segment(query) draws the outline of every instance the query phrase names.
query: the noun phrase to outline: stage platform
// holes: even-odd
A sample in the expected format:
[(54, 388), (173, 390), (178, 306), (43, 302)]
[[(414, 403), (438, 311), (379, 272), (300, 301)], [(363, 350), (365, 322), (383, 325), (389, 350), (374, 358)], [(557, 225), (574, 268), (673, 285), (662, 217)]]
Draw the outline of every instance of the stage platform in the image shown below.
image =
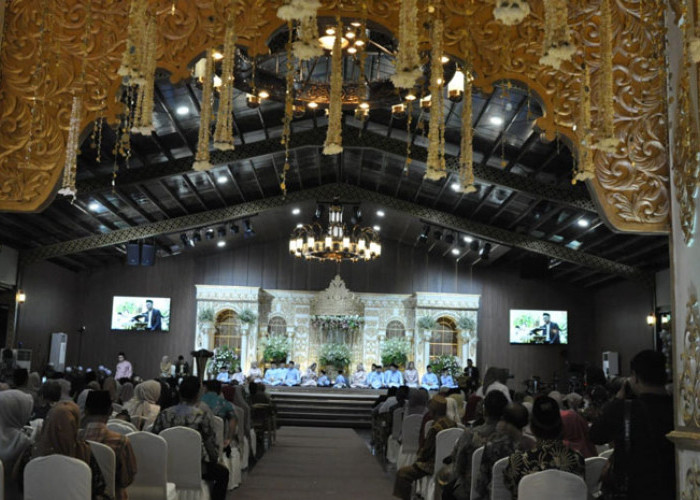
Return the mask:
[(361, 389), (342, 389), (311, 387), (266, 386), (266, 390), (269, 394), (277, 407), (278, 421), (279, 425), (288, 426), (332, 427), (367, 428), (371, 427), (371, 412), (373, 403), (379, 395), (385, 394), (387, 390)]

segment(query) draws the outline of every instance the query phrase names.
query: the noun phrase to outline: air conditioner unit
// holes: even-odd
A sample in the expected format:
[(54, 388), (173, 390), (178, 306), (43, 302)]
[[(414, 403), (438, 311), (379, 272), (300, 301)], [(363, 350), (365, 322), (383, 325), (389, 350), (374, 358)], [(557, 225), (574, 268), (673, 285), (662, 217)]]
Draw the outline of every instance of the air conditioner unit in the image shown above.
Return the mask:
[(605, 374), (608, 378), (616, 377), (620, 375), (619, 364), (619, 353), (610, 351), (606, 351), (602, 353), (602, 367)]
[(13, 349), (13, 353), (16, 363), (17, 368), (24, 368), (31, 372), (31, 367), (32, 351), (29, 349)]

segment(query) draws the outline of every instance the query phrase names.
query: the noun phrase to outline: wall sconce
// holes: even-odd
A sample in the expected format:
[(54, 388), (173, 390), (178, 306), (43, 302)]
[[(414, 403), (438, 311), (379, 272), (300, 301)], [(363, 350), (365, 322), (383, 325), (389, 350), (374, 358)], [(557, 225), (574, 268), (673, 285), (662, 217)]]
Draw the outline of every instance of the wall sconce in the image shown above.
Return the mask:
[(646, 321), (649, 326), (652, 326), (656, 324), (656, 317), (654, 314), (650, 314), (646, 317)]
[(16, 295), (16, 301), (18, 304), (22, 304), (26, 302), (26, 293), (19, 289)]

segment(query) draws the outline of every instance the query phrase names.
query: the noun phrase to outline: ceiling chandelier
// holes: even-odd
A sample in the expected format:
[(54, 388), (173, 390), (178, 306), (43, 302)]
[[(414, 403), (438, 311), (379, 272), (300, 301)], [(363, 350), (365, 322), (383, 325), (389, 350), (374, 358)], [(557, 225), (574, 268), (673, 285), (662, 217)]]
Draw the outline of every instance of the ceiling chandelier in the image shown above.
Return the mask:
[(374, 260), (381, 256), (381, 245), (378, 232), (369, 227), (361, 227), (356, 223), (349, 231), (343, 221), (343, 206), (336, 197), (329, 207), (329, 218), (328, 227), (324, 228), (318, 220), (321, 216), (321, 208), (317, 209), (313, 222), (296, 228), (291, 234), (289, 245), (290, 254), (308, 260), (333, 261), (337, 262), (348, 261), (353, 262)]

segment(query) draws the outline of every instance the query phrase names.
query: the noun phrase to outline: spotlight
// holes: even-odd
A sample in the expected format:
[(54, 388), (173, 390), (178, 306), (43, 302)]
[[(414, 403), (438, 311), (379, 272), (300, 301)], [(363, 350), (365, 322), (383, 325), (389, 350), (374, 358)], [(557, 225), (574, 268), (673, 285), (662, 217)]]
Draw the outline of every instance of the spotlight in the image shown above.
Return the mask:
[(450, 233), (445, 236), (445, 240), (447, 244), (452, 245), (454, 242), (454, 235)]
[(382, 228), (378, 225), (374, 225), (373, 227), (374, 231), (375, 231), (379, 232), (381, 229)]
[(499, 126), (503, 124), (504, 123), (504, 119), (502, 117), (498, 116), (491, 116), (489, 120), (490, 123), (496, 126)]
[(239, 232), (239, 226), (234, 222), (233, 221), (230, 225), (230, 229), (232, 234), (238, 234)]
[(423, 244), (427, 243), (428, 238), (430, 231), (430, 227), (431, 226), (425, 225), (422, 232), (419, 236), (418, 241)]
[(578, 226), (585, 228), (589, 226), (590, 224), (590, 222), (586, 219), (579, 219), (577, 222)]
[(218, 228), (217, 233), (219, 238), (224, 238), (226, 235), (226, 227), (224, 226)]
[(222, 248), (226, 246), (226, 241), (222, 240), (221, 240), (217, 242), (217, 247)]
[(385, 212), (382, 210), (377, 210), (376, 215), (379, 217), (383, 217), (385, 216)]
[(292, 214), (295, 215), (299, 215), (300, 213), (300, 209), (298, 208), (293, 208), (292, 210)]
[(185, 116), (189, 114), (190, 111), (188, 106), (181, 106), (176, 109), (176, 111), (177, 115), (181, 116)]
[(473, 238), (469, 236), (464, 236), (463, 240), (467, 243), (471, 243), (473, 240)]
[(650, 326), (652, 326), (656, 324), (656, 318), (655, 314), (651, 313), (652, 314), (647, 315), (646, 320), (647, 324)]
[(307, 107), (311, 109), (315, 109), (318, 108), (318, 103), (312, 101), (307, 104)]
[(206, 240), (211, 240), (213, 239), (215, 234), (213, 229), (211, 228), (210, 228), (206, 230), (205, 235)]
[(483, 260), (489, 260), (491, 248), (491, 244), (489, 243), (485, 243), (483, 247), (479, 253), (479, 257)]
[(406, 116), (406, 112), (405, 105), (401, 103), (399, 104), (392, 105), (391, 110), (392, 116), (393, 114), (395, 118), (402, 118)]
[(244, 222), (245, 229), (244, 234), (244, 238), (248, 239), (254, 237), (256, 233), (255, 232), (251, 223), (247, 218)]
[(458, 256), (460, 254), (460, 250), (457, 248), (452, 248), (451, 252), (453, 255)]
[(408, 101), (415, 101), (417, 97), (412, 89), (405, 95), (405, 99)]
[(99, 202), (93, 201), (89, 203), (88, 208), (89, 210), (94, 212), (95, 211), (99, 210), (100, 206)]
[(460, 183), (456, 182), (453, 182), (450, 187), (453, 191), (458, 192), (460, 189), (461, 188)]
[(313, 216), (313, 220), (316, 221), (320, 220), (323, 214), (324, 210), (324, 209), (323, 205), (319, 204), (318, 204), (315, 211)]
[(349, 47), (347, 50), (348, 54), (352, 54), (350, 55), (357, 53), (357, 49), (354, 47)]
[(264, 89), (263, 89), (258, 92), (258, 97), (261, 101), (270, 97), (270, 95), (268, 91)]
[(212, 54), (214, 60), (218, 60), (216, 61), (223, 59), (224, 55), (220, 52), (216, 51)]
[(297, 223), (296, 228), (302, 228), (304, 226), (303, 223)]
[(21, 290), (18, 290), (16, 294), (16, 301), (18, 304), (22, 304), (26, 302), (26, 293)]
[(479, 242), (478, 240), (474, 240), (470, 242), (469, 246), (470, 250), (475, 252), (479, 251), (479, 246), (480, 248)]
[(221, 175), (217, 177), (217, 183), (220, 184), (224, 184), (228, 182), (228, 178), (225, 175)]
[(194, 246), (194, 243), (198, 243), (202, 241), (202, 239), (201, 234), (199, 230), (197, 230), (193, 232), (193, 238), (192, 236), (193, 245), (191, 246)]

